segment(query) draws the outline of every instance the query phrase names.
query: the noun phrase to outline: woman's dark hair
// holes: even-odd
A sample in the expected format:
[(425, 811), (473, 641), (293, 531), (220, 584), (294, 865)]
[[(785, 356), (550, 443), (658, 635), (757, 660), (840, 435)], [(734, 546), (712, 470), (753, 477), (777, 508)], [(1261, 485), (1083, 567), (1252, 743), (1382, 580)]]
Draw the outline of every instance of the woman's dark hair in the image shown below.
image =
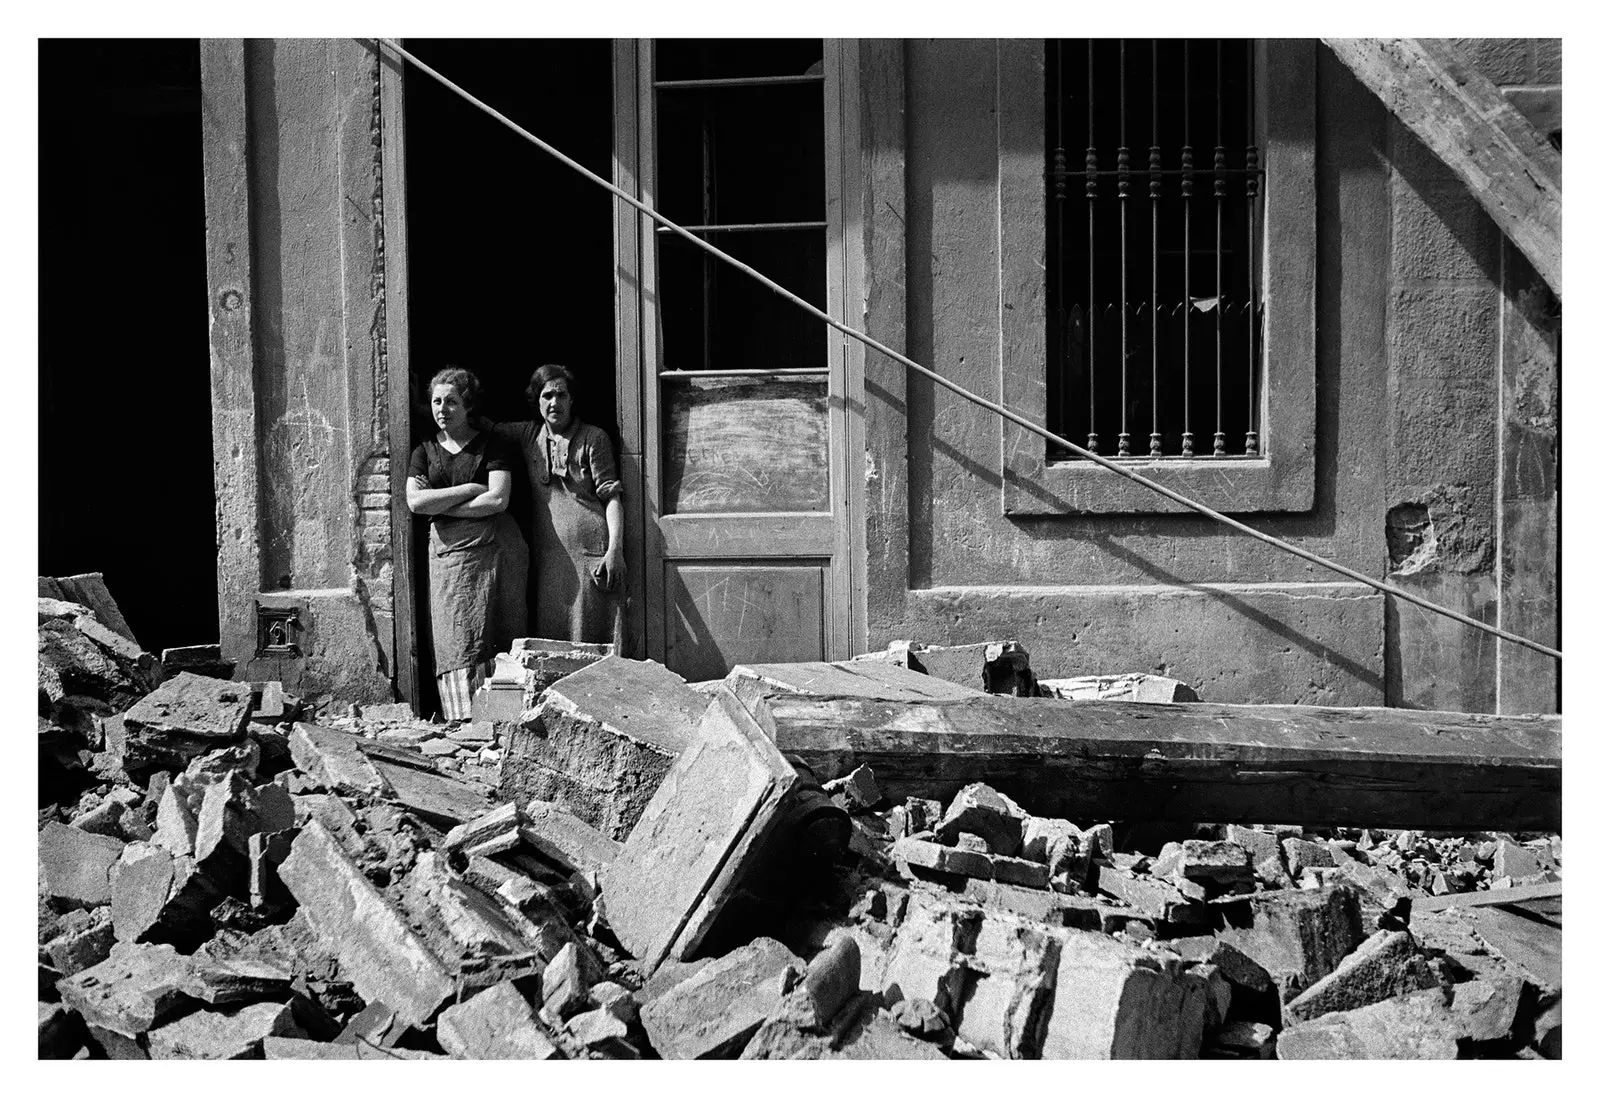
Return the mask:
[(474, 373), (463, 368), (452, 366), (446, 366), (438, 371), (429, 382), (425, 391), (425, 404), (431, 404), (432, 390), (439, 385), (454, 385), (464, 405), (469, 411), (475, 407), (481, 394), (481, 383)]
[(578, 384), (570, 368), (557, 364), (545, 364), (534, 370), (525, 393), (528, 404), (537, 411), (539, 398), (545, 385), (554, 380), (563, 380), (567, 383), (568, 391), (576, 406), (578, 393)]

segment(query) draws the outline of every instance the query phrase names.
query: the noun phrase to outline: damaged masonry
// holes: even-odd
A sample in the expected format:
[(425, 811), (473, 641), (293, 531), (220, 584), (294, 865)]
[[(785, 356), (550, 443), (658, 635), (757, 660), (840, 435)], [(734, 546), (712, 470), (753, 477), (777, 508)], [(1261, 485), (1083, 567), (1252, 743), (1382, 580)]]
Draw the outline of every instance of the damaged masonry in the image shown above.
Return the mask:
[(40, 581), (39, 1052), (47, 1058), (497, 1059), (1394, 1058), (1560, 1057), (1561, 1039), (1560, 718), (1204, 703), (1183, 683), (1148, 675), (1036, 681), (1017, 643), (944, 648), (909, 643), (848, 662), (738, 665), (723, 679), (689, 684), (654, 662), (617, 658), (605, 646), (519, 640), (475, 698), (472, 722), (422, 722), (403, 704), (308, 704), (273, 682), (230, 681), (142, 652), (97, 575)]

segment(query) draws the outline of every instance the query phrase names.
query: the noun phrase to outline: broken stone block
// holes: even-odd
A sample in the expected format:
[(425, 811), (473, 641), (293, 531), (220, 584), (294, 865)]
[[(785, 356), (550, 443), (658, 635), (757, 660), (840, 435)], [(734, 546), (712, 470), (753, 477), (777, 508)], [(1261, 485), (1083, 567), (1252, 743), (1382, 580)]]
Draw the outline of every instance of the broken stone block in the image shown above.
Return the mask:
[(936, 837), (942, 842), (952, 845), (963, 831), (980, 836), (987, 842), (991, 851), (1004, 856), (1015, 856), (1021, 851), (1025, 813), (1014, 801), (983, 783), (972, 783), (959, 791), (934, 829)]
[(1046, 866), (1029, 859), (991, 855), (990, 860), (994, 880), (1045, 891), (1050, 887), (1050, 871)]
[(434, 1053), (398, 1048), (379, 1048), (359, 1043), (336, 1043), (288, 1037), (266, 1037), (263, 1042), (264, 1058), (270, 1060), (445, 1060), (449, 1058)]
[(910, 876), (913, 867), (977, 878), (993, 877), (993, 865), (988, 855), (975, 850), (943, 845), (939, 843), (920, 839), (908, 838), (895, 841), (890, 853), (902, 870), (902, 875)]
[(379, 797), (391, 792), (390, 785), (359, 748), (359, 737), (306, 723), (296, 723), (290, 736), (290, 750), (295, 766), (323, 788), (331, 792), (352, 796)]
[(559, 1049), (539, 1025), (531, 1006), (511, 981), (503, 981), (481, 992), (465, 1002), (448, 1008), (440, 1013), (437, 1025), (438, 1043), (454, 1057), (465, 1059), (527, 1059), (544, 1060), (561, 1058)]
[(171, 946), (117, 942), (104, 962), (58, 981), (57, 987), (63, 1003), (76, 1011), (91, 1026), (110, 1031), (131, 1041), (160, 1023), (186, 1003), (194, 1002), (184, 989), (189, 976), (189, 961)]
[(1070, 930), (1057, 930), (1060, 952), (1055, 981), (1055, 994), (1045, 1025), (1041, 1055), (1047, 1059), (1190, 1059), (1197, 1058), (1203, 1033), (1206, 994), (1202, 980), (1187, 975), (1171, 976), (1149, 952), (1097, 934)]
[(60, 909), (98, 906), (111, 901), (110, 870), (120, 856), (125, 844), (120, 839), (86, 832), (52, 820), (38, 831), (39, 878), (41, 891)]
[(1168, 703), (1199, 701), (1197, 693), (1188, 685), (1172, 678), (1142, 673), (1128, 673), (1119, 675), (1085, 676), (1061, 679), (1039, 680), (1039, 696), (1077, 700), (1105, 700)]
[(73, 818), (69, 824), (88, 833), (120, 837), (122, 817), (127, 810), (126, 804), (122, 801), (108, 798), (96, 807)]
[[(1494, 1042), (1512, 1037), (1524, 991), (1525, 981), (1515, 976), (1494, 976), (1456, 983), (1449, 990), (1449, 1004), (1452, 1017), (1463, 1039), (1479, 1042)], [(1559, 998), (1553, 1026), (1560, 1028)], [(1550, 1020), (1541, 1018), (1535, 1025), (1550, 1024)]]
[(198, 823), (197, 815), (189, 806), (183, 793), (177, 786), (169, 785), (161, 795), (156, 814), (156, 828), (152, 840), (173, 855), (192, 855)]
[(799, 978), (804, 963), (781, 943), (769, 938), (760, 938), (705, 965), (684, 980), (640, 1008), (640, 1021), (655, 1050), (665, 1059), (735, 1058), (765, 1019), (777, 1010), (785, 994)]
[(112, 918), (117, 941), (140, 942), (157, 924), (172, 895), (175, 875), (174, 860), (166, 850), (153, 844), (133, 843), (125, 847), (119, 860), (110, 870)]
[[(722, 687), (712, 697), (693, 742), (676, 761), (615, 859), (601, 870), (606, 919), (621, 945), (650, 972), (663, 957), (691, 958), (713, 931), (742, 880), (758, 870), (762, 850), (777, 844), (785, 822), (798, 823), (787, 813), (801, 778), (735, 696)], [(822, 797), (827, 813), (838, 811)]]
[(211, 750), (221, 743), (242, 739), (251, 708), (251, 691), (248, 683), (236, 683), (180, 671), (123, 713), (129, 737), (151, 746), (169, 747), (192, 756)]
[(1242, 886), (1253, 887), (1254, 875), (1249, 854), (1242, 846), (1234, 843), (1190, 839), (1183, 842), (1177, 871), (1185, 878), (1202, 884), (1210, 890), (1226, 892)]
[(558, 805), (548, 801), (532, 800), (525, 807), (520, 834), (524, 842), (545, 858), (572, 872), (597, 873), (612, 862), (621, 852), (621, 844)]
[(516, 804), (509, 802), (452, 829), (445, 838), (445, 850), (450, 851), (462, 850), (469, 857), (477, 855), (486, 856), (517, 847), (522, 841), (518, 830), (521, 824), (521, 813)]
[(593, 1003), (590, 993), (591, 986), (604, 981), (605, 969), (597, 957), (574, 940), (565, 944), (546, 968), (541, 979), (542, 1007), (554, 1017), (564, 1020), (591, 1007)]
[(823, 1060), (940, 1060), (944, 1058), (936, 1046), (911, 1036), (886, 1013), (865, 996), (859, 996), (842, 1010), (835, 1025), (826, 1031), (806, 1023), (804, 1010), (791, 1010), (792, 999), (758, 1029), (741, 1055), (741, 1059)]
[(1204, 1025), (1208, 1032), (1221, 1027), (1228, 1017), (1232, 1001), (1232, 984), (1215, 965), (1202, 964), (1189, 967), (1186, 971), (1204, 983), (1206, 1002)]
[(1293, 837), (1283, 839), (1282, 847), (1289, 874), (1293, 877), (1299, 877), (1303, 869), (1310, 867), (1331, 867), (1335, 864), (1332, 853), (1324, 844)]
[(1056, 982), (1061, 943), (1050, 928), (996, 912), (985, 912), (973, 941), (967, 966), (971, 971), (961, 1000), (953, 1013), (958, 1034), (978, 1049), (1006, 1059), (1035, 1058), (1038, 1053), (1044, 1011)]
[(225, 1060), (262, 1058), (262, 1041), (269, 1036), (302, 1036), (288, 1004), (259, 1003), (231, 1011), (201, 1010), (150, 1031), (148, 1043), (151, 1060)]
[[(391, 888), (388, 898), (401, 902), (413, 928), (421, 932), (430, 952), (445, 964), (447, 971), (462, 971), (479, 966), (484, 959), (526, 957), (537, 950), (535, 943), (523, 931), (523, 921), (515, 920), (504, 907), (449, 870), (443, 855), (429, 850), (417, 855), (410, 869), (395, 888)], [(393, 1003), (386, 995), (382, 1000)]]
[(882, 989), (885, 1002), (890, 1005), (902, 998), (924, 998), (953, 1015), (965, 997), (970, 971), (966, 963), (981, 924), (982, 912), (974, 905), (919, 890), (912, 894), (884, 965)]
[(1282, 1031), (1277, 1038), (1277, 1057), (1283, 1060), (1374, 1059), (1458, 1059), (1461, 1025), (1451, 1014), (1444, 990), (1436, 988), (1382, 1001), (1354, 1010), (1331, 1012)]
[(317, 936), (334, 947), (342, 973), (367, 1001), (380, 1000), (391, 1005), (409, 1025), (418, 1026), (429, 1020), (440, 1005), (455, 989), (455, 979), (417, 934), (368, 880), (330, 832), (317, 820), (310, 820), (302, 829), (279, 873)]
[(606, 1049), (626, 1040), (629, 1034), (629, 1024), (612, 1008), (602, 1006), (575, 1015), (566, 1022), (566, 1029), (572, 1037), (587, 1048), (594, 1050)]
[(1284, 1019), (1287, 1024), (1306, 1021), (1333, 1011), (1349, 1011), (1385, 999), (1437, 986), (1438, 981), (1407, 931), (1385, 930), (1365, 940), (1331, 972), (1313, 984), (1286, 1005)]
[(137, 640), (105, 583), (103, 573), (87, 573), (53, 579), (61, 599), (90, 608), (99, 622), (125, 639), (137, 645)]
[(843, 777), (824, 783), (823, 790), (830, 796), (840, 799), (840, 806), (852, 814), (871, 810), (883, 800), (883, 795), (870, 768), (862, 764)]
[(44, 947), (53, 967), (63, 975), (72, 975), (98, 964), (107, 958), (116, 939), (110, 909), (103, 906), (88, 911), (74, 910), (61, 919), (58, 931), (51, 937)]
[(854, 938), (845, 933), (837, 938), (822, 952), (812, 959), (806, 968), (803, 985), (811, 1003), (815, 1018), (819, 1024), (827, 1025), (844, 1004), (860, 990), (861, 966), (861, 949)]
[(903, 806), (906, 814), (906, 836), (913, 836), (926, 831), (931, 831), (937, 824), (943, 813), (943, 807), (939, 801), (921, 797), (907, 797)]
[(1356, 889), (1342, 883), (1313, 891), (1289, 889), (1257, 893), (1221, 908), (1224, 925), (1216, 935), (1259, 963), (1271, 975), (1285, 1003), (1335, 969), (1362, 937), (1361, 911)]
[(1038, 693), (1026, 650), (1016, 640), (951, 646), (928, 645), (915, 642), (892, 645), (888, 656), (891, 662), (904, 662), (905, 666), (933, 677), (956, 683), (991, 694), (1031, 697)]
[(1205, 922), (1205, 908), (1185, 894), (1175, 885), (1164, 880), (1140, 875), (1108, 865), (1100, 865), (1097, 877), (1097, 886), (1100, 891), (1116, 898), (1157, 920), (1176, 923), (1198, 924)]
[(1290, 877), (1285, 868), (1280, 850), (1278, 837), (1273, 833), (1252, 828), (1229, 824), (1226, 831), (1226, 839), (1246, 849), (1254, 872), (1271, 889), (1281, 888), (1290, 885)]
[(293, 959), (264, 950), (242, 951), (226, 956), (219, 956), (207, 946), (203, 946), (190, 957), (190, 966), (183, 987), (188, 996), (212, 1006), (237, 1006), (269, 998), (283, 1000), (291, 994), (296, 973)]
[(1210, 936), (1196, 936), (1164, 940), (1161, 944), (1163, 948), (1177, 954), (1191, 970), (1201, 965), (1213, 967), (1237, 988), (1256, 993), (1266, 993), (1273, 990), (1272, 977), (1265, 968), (1233, 946)]
[(1539, 873), (1542, 868), (1534, 852), (1528, 848), (1512, 841), (1505, 840), (1495, 844), (1492, 871), (1492, 880), (1502, 880), (1519, 878)]
[(689, 743), (706, 709), (707, 697), (689, 689), (683, 679), (653, 661), (635, 661), (611, 656), (571, 673), (545, 691), (543, 699), (527, 720), (513, 727), (501, 765), (500, 794), (519, 803), (533, 798), (555, 802), (618, 842), (627, 837), (676, 758)]
[(918, 998), (898, 1000), (890, 1009), (890, 1018), (906, 1032), (915, 1038), (941, 1045), (948, 1044), (955, 1036), (948, 1014), (929, 1000)]

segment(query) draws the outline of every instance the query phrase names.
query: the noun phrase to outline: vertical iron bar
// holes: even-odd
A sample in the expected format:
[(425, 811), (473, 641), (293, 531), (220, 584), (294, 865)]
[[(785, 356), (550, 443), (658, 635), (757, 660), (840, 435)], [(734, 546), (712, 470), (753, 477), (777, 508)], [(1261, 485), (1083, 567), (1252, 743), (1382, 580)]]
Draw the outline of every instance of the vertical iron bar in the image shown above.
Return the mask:
[(1158, 72), (1157, 40), (1151, 39), (1151, 142), (1149, 151), (1150, 181), (1151, 257), (1151, 338), (1150, 357), (1151, 379), (1151, 430), (1149, 440), (1149, 452), (1152, 457), (1162, 456), (1158, 417), (1159, 392), (1158, 369), (1158, 274), (1159, 267), (1158, 230), (1158, 208), (1161, 191), (1161, 160), (1158, 131)]
[(1194, 151), (1190, 141), (1190, 42), (1185, 38), (1183, 46), (1183, 68), (1184, 132), (1181, 159), (1181, 191), (1183, 199), (1184, 221), (1183, 267), (1184, 283), (1182, 307), (1184, 345), (1183, 356), (1184, 391), (1184, 417), (1181, 452), (1183, 457), (1194, 457), (1194, 438), (1190, 423), (1190, 329), (1192, 321), (1191, 272), (1191, 207), (1194, 190)]
[(1215, 265), (1216, 359), (1216, 413), (1213, 456), (1222, 456), (1225, 452), (1225, 435), (1222, 425), (1223, 361), (1222, 353), (1223, 303), (1222, 270), (1222, 245), (1223, 206), (1225, 195), (1225, 152), (1222, 142), (1222, 40), (1218, 38), (1216, 48), (1215, 92), (1216, 96), (1216, 121), (1214, 155), (1214, 195), (1216, 199)]
[(1096, 315), (1095, 270), (1098, 259), (1095, 247), (1095, 213), (1098, 171), (1097, 154), (1094, 142), (1094, 87), (1093, 56), (1094, 40), (1086, 40), (1087, 64), (1087, 80), (1088, 140), (1085, 161), (1085, 189), (1088, 211), (1088, 251), (1089, 259), (1088, 362), (1090, 421), (1086, 447), (1091, 453), (1098, 453), (1098, 434), (1096, 428), (1096, 384), (1097, 366), (1095, 338)]
[(1128, 309), (1127, 285), (1127, 202), (1130, 179), (1131, 157), (1126, 134), (1126, 87), (1125, 40), (1119, 40), (1119, 116), (1118, 181), (1120, 244), (1119, 252), (1121, 357), (1120, 362), (1121, 396), (1120, 425), (1117, 456), (1130, 457), (1130, 435), (1128, 431), (1128, 344), (1127, 331)]
[(1249, 284), (1249, 295), (1246, 314), (1248, 347), (1247, 428), (1245, 450), (1246, 456), (1260, 456), (1259, 437), (1257, 430), (1258, 399), (1256, 394), (1257, 360), (1256, 344), (1259, 312), (1255, 231), (1259, 190), (1259, 153), (1257, 143), (1255, 105), (1256, 92), (1255, 77), (1255, 40), (1247, 40), (1245, 93), (1247, 102), (1246, 195), (1248, 238), (1247, 264)]

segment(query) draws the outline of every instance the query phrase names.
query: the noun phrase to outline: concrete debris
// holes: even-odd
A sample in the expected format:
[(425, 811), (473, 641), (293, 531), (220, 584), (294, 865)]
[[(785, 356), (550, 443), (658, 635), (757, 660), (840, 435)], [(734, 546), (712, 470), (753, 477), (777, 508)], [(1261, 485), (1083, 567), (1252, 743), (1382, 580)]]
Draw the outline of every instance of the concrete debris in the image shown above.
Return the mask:
[(562, 1058), (559, 1049), (541, 1027), (530, 1004), (511, 982), (506, 981), (482, 991), (465, 1002), (448, 1008), (440, 1014), (437, 1025), (439, 1044), (454, 1057), (466, 1059), (533, 1059), (540, 1060)]
[(1382, 931), (1365, 940), (1334, 969), (1288, 1003), (1285, 1012), (1285, 1023), (1303, 1022), (1333, 1011), (1348, 1011), (1399, 995), (1438, 986), (1438, 980), (1407, 931), (1400, 930)]
[[(619, 660), (607, 648), (528, 640), (500, 658), (472, 723), (419, 721), (409, 706), (300, 701), (275, 682), (237, 683), (196, 673), (220, 654), (167, 651), (169, 679), (114, 622), (103, 587), (40, 581), (39, 1045), (41, 1058), (227, 1059), (646, 1058), (944, 1059), (1069, 1058), (1560, 1057), (1560, 836), (1522, 833), (1350, 830), (1283, 825), (1127, 824), (1073, 817), (1065, 801), (1034, 817), (1013, 776), (924, 781), (905, 768), (882, 779), (847, 754), (819, 763), (781, 754), (748, 705), (764, 693), (944, 704), (986, 691), (1034, 695), (1025, 655), (1015, 645), (903, 646), (856, 664), (757, 665), (695, 690), (651, 662)], [(1119, 675), (1038, 686), (1053, 696), (1183, 701), (1175, 680)]]
[(788, 991), (800, 980), (803, 962), (784, 945), (767, 937), (757, 940), (705, 965), (680, 983), (640, 1007), (640, 1021), (655, 1050), (665, 1059), (736, 1058), (752, 1035), (777, 1008)]
[(182, 1059), (223, 1060), (262, 1058), (262, 1043), (266, 1038), (276, 1036), (302, 1036), (289, 1005), (281, 1003), (260, 1003), (230, 1011), (200, 1010), (149, 1032), (148, 1043), (150, 1058), (157, 1060)]
[(1177, 680), (1157, 675), (1135, 673), (1131, 674), (1038, 680), (1039, 696), (1075, 700), (1108, 700), (1163, 703), (1192, 702), (1201, 700), (1192, 687)]
[(616, 841), (622, 841), (637, 822), (670, 767), (690, 741), (706, 707), (707, 698), (689, 689), (682, 679), (657, 663), (609, 656), (576, 671), (548, 687), (536, 709), (513, 730), (500, 769), (500, 793), (509, 799), (523, 801), (531, 798), (554, 801)]

